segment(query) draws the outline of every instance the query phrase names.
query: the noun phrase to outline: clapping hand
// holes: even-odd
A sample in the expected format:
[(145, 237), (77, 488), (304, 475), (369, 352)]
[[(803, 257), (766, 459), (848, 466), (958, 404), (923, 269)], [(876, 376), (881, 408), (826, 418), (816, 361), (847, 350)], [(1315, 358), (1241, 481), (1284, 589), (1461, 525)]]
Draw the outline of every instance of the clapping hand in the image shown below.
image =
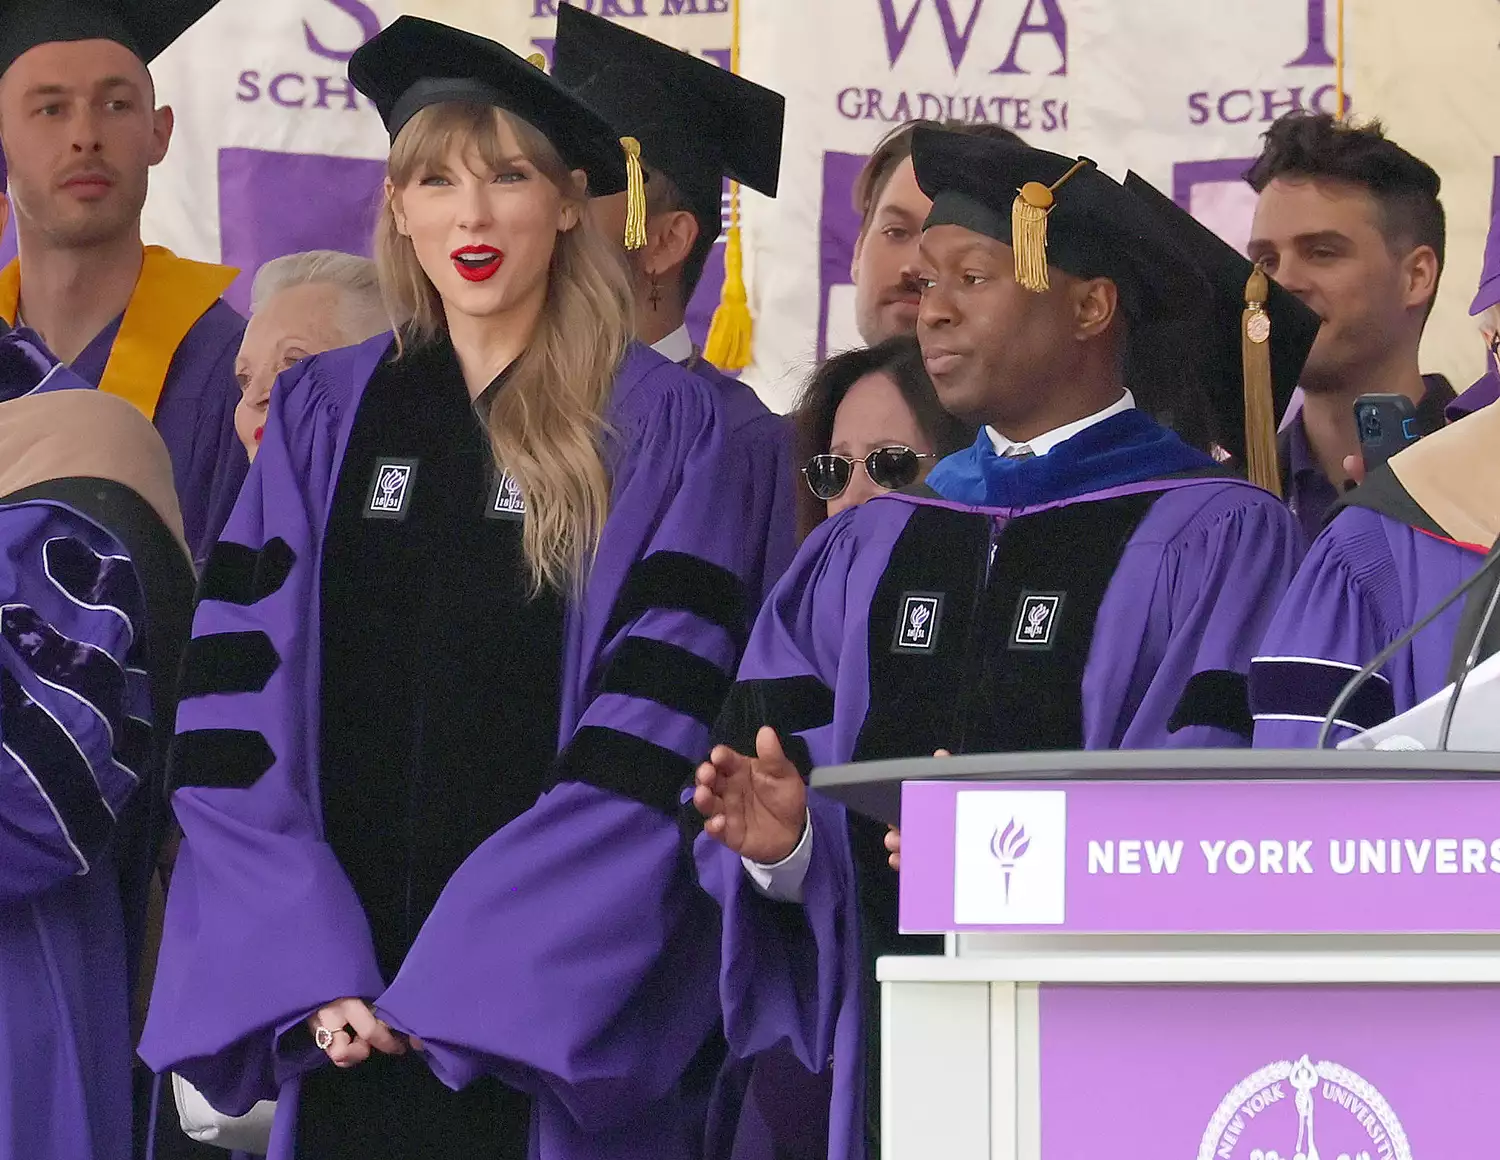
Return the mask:
[(754, 862), (771, 865), (789, 857), (801, 839), (806, 818), (807, 791), (799, 771), (785, 754), (775, 730), (766, 725), (757, 732), (755, 756), (747, 757), (724, 745), (717, 746), (697, 771), (694, 804), (706, 820), (704, 831), (736, 853)]

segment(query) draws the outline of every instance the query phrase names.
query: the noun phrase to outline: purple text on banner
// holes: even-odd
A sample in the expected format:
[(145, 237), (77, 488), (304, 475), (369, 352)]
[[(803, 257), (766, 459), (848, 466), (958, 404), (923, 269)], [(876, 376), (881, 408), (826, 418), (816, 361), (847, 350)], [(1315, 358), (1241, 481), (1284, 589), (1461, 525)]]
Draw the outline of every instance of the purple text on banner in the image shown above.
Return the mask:
[(902, 789), (901, 930), (915, 932), (997, 929), (1156, 933), (1312, 933), (1471, 932), (1500, 930), (1500, 781), (1348, 782), (1276, 782), (1036, 783), (912, 782)]
[(1040, 993), (1041, 1131), (1044, 1158), (1059, 1160), (1106, 1154), (1114, 1160), (1280, 1160), (1314, 1156), (1330, 1160), (1426, 1160), (1484, 1154), (1493, 1135), (1494, 1088), (1499, 1075), (1493, 1048), (1500, 1033), (1500, 989), (1489, 987), (1332, 987), (1318, 988), (1042, 986)]

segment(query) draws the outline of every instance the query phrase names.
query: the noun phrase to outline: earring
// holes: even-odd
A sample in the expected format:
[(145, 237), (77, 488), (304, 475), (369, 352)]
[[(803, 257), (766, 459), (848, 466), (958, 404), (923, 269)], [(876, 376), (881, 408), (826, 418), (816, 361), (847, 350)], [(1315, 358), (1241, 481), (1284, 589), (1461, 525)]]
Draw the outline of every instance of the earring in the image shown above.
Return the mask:
[(650, 288), (648, 296), (648, 301), (654, 313), (659, 307), (661, 296), (658, 275), (653, 272), (648, 274), (650, 281)]

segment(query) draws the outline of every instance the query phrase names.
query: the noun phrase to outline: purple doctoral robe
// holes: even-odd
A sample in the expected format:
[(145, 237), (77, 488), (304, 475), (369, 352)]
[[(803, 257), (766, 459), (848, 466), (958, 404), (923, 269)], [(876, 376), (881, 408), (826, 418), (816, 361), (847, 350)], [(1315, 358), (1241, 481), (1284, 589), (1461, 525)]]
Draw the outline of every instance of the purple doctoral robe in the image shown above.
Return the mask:
[(787, 417), (772, 413), (750, 386), (726, 375), (700, 356), (686, 366), (718, 389), (727, 409), (729, 433), (727, 453), (734, 461), (729, 471), (770, 482), (753, 497), (757, 507), (746, 515), (745, 525), (753, 543), (763, 545), (762, 557), (746, 577), (753, 608), (758, 610), (791, 561), (796, 550), (796, 491), (798, 476), (794, 458), (794, 431)]
[[(941, 494), (985, 497), (983, 505), (899, 494), (878, 497), (821, 525), (807, 540), (757, 621), (720, 729), (742, 751), (762, 723), (777, 726), (789, 753), (803, 766), (896, 756), (1056, 748), (1210, 747), (1248, 745), (1250, 724), (1243, 686), (1251, 655), (1296, 567), (1302, 542), (1293, 518), (1269, 492), (1222, 476), (1136, 412), (1100, 423), (1035, 460), (998, 461), (984, 436), (965, 456), (986, 477), (977, 488), (940, 464), (928, 481)], [(700, 879), (724, 907), (724, 954), (720, 988), (730, 1049), (748, 1055), (788, 1043), (806, 1068), (832, 1068), (833, 1104), (827, 1155), (834, 1160), (866, 1157), (865, 1105), (871, 949), (904, 949), (894, 937), (894, 874), (882, 869), (881, 827), (854, 825), (855, 850), (843, 808), (813, 792), (809, 805), (814, 836), (801, 907), (770, 901), (757, 891), (735, 858), (704, 835), (696, 847)], [(1162, 474), (1197, 471), (1197, 477), (1152, 480), (1153, 467)]]
[[(153, 1069), (179, 1071), (226, 1113), (280, 1096), (272, 1159), (293, 1155), (299, 1094), (327, 1059), (298, 1036), (307, 1015), (340, 996), (364, 996), (393, 1027), (423, 1039), (432, 1071), (452, 1089), (493, 1076), (532, 1098), (530, 1155), (538, 1160), (610, 1157), (698, 1160), (707, 1095), (694, 1061), (715, 1056), (719, 941), (718, 910), (694, 882), (677, 819), (680, 790), (709, 746), (709, 729), (748, 632), (747, 581), (766, 556), (744, 521), (765, 507), (771, 476), (746, 472), (724, 450), (734, 423), (712, 384), (635, 345), (620, 369), (610, 407), (611, 511), (581, 595), (567, 602), (550, 789), (471, 852), (448, 880), (398, 963), (381, 965), (382, 916), (369, 912), (330, 842), (345, 819), (324, 814), (331, 787), (318, 758), (337, 724), (319, 715), (326, 628), (339, 614), (320, 601), (337, 526), (330, 513), (361, 411), (382, 379), (387, 339), (310, 359), (276, 386), (261, 449), (208, 570), (192, 643), (216, 647), (238, 633), (272, 663), (232, 696), (188, 687), (180, 710), (175, 810), (185, 836), (168, 903), (164, 943), (141, 1053)], [(416, 478), (378, 465), (364, 515), (400, 522), (408, 483), (422, 504), (422, 473), (440, 466), (403, 460)], [(502, 476), (493, 507), (508, 503)]]
[[(1338, 514), (1314, 543), (1261, 644), (1251, 669), (1250, 690), (1257, 748), (1310, 748), (1315, 746), (1326, 714), (1353, 675), (1471, 575), (1483, 560), (1483, 549), (1457, 543), (1365, 507), (1349, 507)], [(1378, 672), (1348, 704), (1330, 734), (1330, 746), (1412, 708), (1446, 687), (1454, 638), (1465, 606), (1458, 600)]]
[[(145, 634), (144, 593), (123, 545), (92, 519), (54, 500), (7, 501), (0, 496), (0, 822), (0, 1160), (49, 1160), (66, 1157), (123, 1160), (130, 1155), (131, 1108), (127, 933), (119, 864), (115, 855), (116, 822), (145, 775), (151, 714), (149, 685), (138, 647)], [(24, 383), (6, 375), (9, 395), (87, 387), (64, 368), (48, 370), (42, 350), (13, 345), (5, 351), (6, 371), (34, 364)]]
[[(154, 422), (170, 453), (187, 542), (200, 567), (220, 535), (248, 470), (248, 459), (234, 428), (233, 415), (241, 393), (233, 370), (246, 322), (226, 301), (218, 300), (202, 315), (189, 331), (173, 356), (154, 415)], [(102, 379), (122, 320), (118, 319), (99, 333), (71, 364), (70, 370), (96, 388)]]

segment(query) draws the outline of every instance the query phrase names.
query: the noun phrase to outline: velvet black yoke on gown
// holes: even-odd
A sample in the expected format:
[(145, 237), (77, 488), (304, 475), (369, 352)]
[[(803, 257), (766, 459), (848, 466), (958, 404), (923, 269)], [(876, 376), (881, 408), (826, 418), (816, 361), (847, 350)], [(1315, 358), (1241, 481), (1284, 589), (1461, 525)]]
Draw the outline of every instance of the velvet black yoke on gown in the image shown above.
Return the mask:
[[(515, 492), (498, 486), (488, 440), (467, 393), (452, 347), (443, 340), (381, 365), (363, 395), (340, 472), (323, 552), (321, 793), (326, 835), (365, 907), (383, 977), (390, 982), (450, 876), (477, 846), (535, 802), (557, 747), (564, 608), (553, 592), (530, 598)], [(309, 1160), (525, 1160), (531, 1100), (489, 1078), (453, 1094), (414, 1055), (374, 1058), (350, 1070), (323, 1067), (303, 1081), (296, 1154)]]

